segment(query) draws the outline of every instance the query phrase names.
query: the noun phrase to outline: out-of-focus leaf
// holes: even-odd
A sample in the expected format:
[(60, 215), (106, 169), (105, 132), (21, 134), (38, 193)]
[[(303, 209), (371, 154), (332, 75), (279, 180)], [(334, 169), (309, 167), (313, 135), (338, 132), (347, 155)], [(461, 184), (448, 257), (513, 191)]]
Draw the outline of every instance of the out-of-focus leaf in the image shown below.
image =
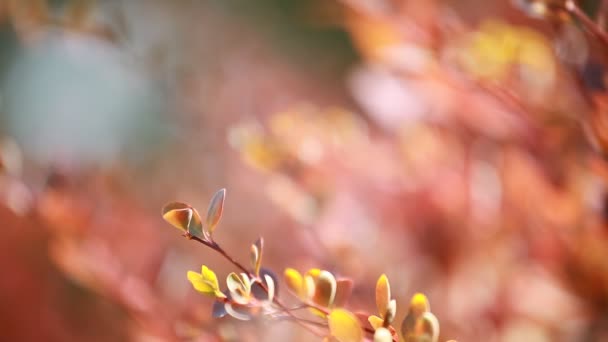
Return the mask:
[(248, 321), (252, 319), (252, 315), (248, 312), (246, 307), (242, 307), (238, 304), (234, 305), (230, 303), (226, 303), (225, 305), (225, 309), (228, 314), (233, 317), (239, 320), (246, 321)]
[(385, 325), (386, 326), (392, 323), (396, 314), (396, 299), (391, 299), (387, 308), (386, 313), (384, 317)]
[(202, 228), (202, 225), (200, 217), (196, 209), (185, 203), (177, 202), (171, 202), (163, 207), (162, 212), (162, 216), (164, 220), (179, 229), (185, 231), (198, 238), (205, 239)]
[(304, 288), (303, 283), (304, 281), (302, 275), (296, 270), (292, 268), (287, 268), (284, 272), (284, 277), (288, 288), (294, 293), (301, 298), (304, 294)]
[(207, 232), (210, 237), (213, 233), (218, 223), (221, 218), (223, 211), (224, 204), (226, 192), (225, 187), (216, 192), (210, 202), (207, 214), (205, 226)]
[(376, 296), (376, 303), (379, 315), (384, 318), (391, 298), (390, 284), (386, 275), (382, 274), (377, 281), (375, 294)]
[[(269, 283), (271, 280), (275, 297), (279, 292), (278, 279), (275, 274), (271, 271), (267, 269), (261, 267), (260, 274), (260, 282), (261, 280), (269, 291), (270, 289), (270, 285)], [(269, 295), (264, 289), (261, 283), (256, 281), (252, 283), (251, 288), (251, 293), (256, 299), (261, 300), (267, 300), (272, 301), (272, 298), (269, 299)]]
[(196, 290), (202, 293), (207, 295), (212, 296), (219, 298), (223, 298), (227, 297), (219, 290), (219, 285), (217, 277), (213, 271), (203, 265), (202, 267), (201, 274), (193, 271), (188, 271), (187, 276), (188, 279)]
[(251, 282), (246, 274), (237, 275), (236, 273), (232, 272), (227, 277), (226, 283), (231, 295), (232, 299), (236, 302), (240, 304), (246, 304), (250, 302), (251, 296)]
[(439, 335), (439, 322), (434, 314), (430, 312), (424, 312), (420, 320), (420, 329), (423, 334), (428, 334), (431, 338), (431, 342), (437, 342)]
[(363, 332), (359, 322), (355, 315), (349, 311), (344, 309), (336, 309), (331, 311), (328, 317), (329, 330), (332, 336), (343, 342), (359, 342), (363, 340)]
[(334, 301), (334, 307), (340, 307), (344, 306), (350, 297), (353, 287), (353, 280), (345, 278), (341, 278), (336, 280), (337, 285), (335, 298)]
[(263, 245), (264, 241), (262, 237), (260, 237), (255, 243), (251, 245), (250, 252), (251, 262), (254, 269), (254, 274), (258, 277), (260, 277), (260, 270), (262, 261), (263, 251)]
[(412, 337), (415, 337), (415, 332), (416, 324), (417, 320), (414, 314), (410, 311), (406, 316), (401, 325), (401, 333), (405, 341), (410, 341)]
[(212, 307), (212, 317), (216, 318), (220, 318), (224, 317), (227, 313), (227, 312), (225, 308), (225, 303), (221, 301), (215, 301)]
[(313, 298), (313, 302), (317, 304), (325, 307), (329, 307), (333, 304), (335, 297), (337, 284), (334, 276), (329, 272), (324, 270), (319, 273), (319, 275), (316, 280), (315, 286), (315, 290)]
[(272, 302), (274, 298), (275, 292), (275, 285), (274, 281), (269, 275), (265, 275), (264, 278), (266, 286), (268, 290), (268, 301)]
[(565, 1), (561, 0), (512, 0), (513, 4), (522, 11), (531, 17), (542, 19), (549, 19), (559, 21), (569, 21), (569, 14), (564, 10), (564, 5)]
[(376, 330), (374, 334), (374, 342), (392, 342), (393, 338), (391, 333), (388, 329), (381, 327), (377, 329)]
[(382, 327), (384, 322), (384, 321), (381, 317), (374, 315), (372, 315), (368, 317), (368, 321), (373, 328), (375, 330), (376, 330)]
[(415, 293), (410, 302), (410, 312), (412, 312), (416, 317), (420, 317), (424, 312), (426, 312), (430, 311), (430, 307), (429, 302), (427, 298), (424, 294), (420, 293)]

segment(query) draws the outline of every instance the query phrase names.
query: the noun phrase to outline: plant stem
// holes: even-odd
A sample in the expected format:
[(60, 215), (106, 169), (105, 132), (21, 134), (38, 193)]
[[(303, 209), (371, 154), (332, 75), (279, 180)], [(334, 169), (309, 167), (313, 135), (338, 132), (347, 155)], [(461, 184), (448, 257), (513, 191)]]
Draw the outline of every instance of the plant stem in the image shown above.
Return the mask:
[[(194, 240), (205, 245), (218, 253), (240, 270), (245, 273), (251, 278), (256, 278), (247, 268), (237, 261), (224, 250), (217, 242), (205, 240), (192, 235), (186, 232), (184, 236), (190, 240)], [(319, 337), (325, 336), (321, 334), (307, 325), (306, 324), (303, 319), (296, 316), (275, 296), (272, 301), (295, 322), (302, 327), (311, 333)], [(266, 285), (262, 282), (260, 282), (260, 285), (264, 291), (268, 294), (268, 289)]]

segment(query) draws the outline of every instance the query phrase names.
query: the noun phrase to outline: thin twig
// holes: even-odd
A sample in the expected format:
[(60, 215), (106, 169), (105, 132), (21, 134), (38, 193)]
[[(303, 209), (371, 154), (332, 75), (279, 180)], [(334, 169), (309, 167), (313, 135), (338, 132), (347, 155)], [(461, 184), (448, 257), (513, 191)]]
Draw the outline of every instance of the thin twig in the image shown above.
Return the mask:
[(564, 6), (564, 10), (571, 14), (572, 16), (580, 21), (586, 29), (594, 35), (606, 45), (608, 46), (608, 34), (601, 29), (592, 19), (588, 17), (586, 13), (577, 5), (575, 1), (571, 0), (567, 0)]

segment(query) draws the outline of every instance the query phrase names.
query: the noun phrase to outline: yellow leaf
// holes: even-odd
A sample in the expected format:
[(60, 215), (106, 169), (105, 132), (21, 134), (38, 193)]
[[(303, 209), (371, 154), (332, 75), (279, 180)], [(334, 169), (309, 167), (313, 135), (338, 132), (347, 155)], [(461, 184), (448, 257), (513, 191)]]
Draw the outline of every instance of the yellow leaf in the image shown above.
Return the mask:
[(203, 265), (202, 270), (200, 274), (196, 272), (192, 271), (188, 271), (187, 276), (188, 279), (196, 290), (204, 294), (220, 298), (225, 298), (225, 296), (219, 289), (219, 284), (216, 276), (214, 272)]
[(382, 318), (375, 315), (371, 315), (368, 317), (368, 321), (373, 328), (375, 330), (376, 330), (382, 327), (384, 322), (384, 321)]
[(387, 310), (391, 297), (390, 285), (387, 276), (384, 274), (382, 274), (377, 281), (375, 294), (376, 296), (376, 303), (378, 311), (381, 317), (385, 317)]
[(363, 340), (363, 332), (359, 322), (355, 315), (344, 309), (334, 309), (328, 316), (329, 329), (332, 336), (336, 338), (341, 342), (359, 342)]
[(412, 298), (410, 302), (410, 310), (416, 317), (417, 318), (423, 314), (425, 312), (426, 312), (430, 311), (430, 307), (429, 302), (427, 298), (424, 294), (420, 293), (416, 293)]
[(209, 235), (211, 235), (215, 229), (222, 215), (223, 211), (224, 204), (226, 192), (225, 187), (216, 192), (210, 202), (209, 207), (207, 213), (206, 222), (205, 226)]
[(334, 301), (334, 307), (341, 307), (345, 305), (349, 298), (352, 292), (353, 286), (353, 281), (350, 279), (343, 278), (335, 280), (337, 281), (336, 293)]
[(301, 298), (303, 297), (304, 293), (303, 277), (298, 271), (292, 268), (286, 268), (284, 273), (285, 280), (288, 287), (292, 292)]

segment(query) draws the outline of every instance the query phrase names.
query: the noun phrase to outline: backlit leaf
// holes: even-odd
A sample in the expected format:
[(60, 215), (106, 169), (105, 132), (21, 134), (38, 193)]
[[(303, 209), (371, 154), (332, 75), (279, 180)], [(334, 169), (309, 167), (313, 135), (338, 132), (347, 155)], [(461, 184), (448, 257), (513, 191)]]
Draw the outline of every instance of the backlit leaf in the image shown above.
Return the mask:
[(246, 304), (250, 302), (251, 296), (251, 284), (249, 279), (246, 274), (237, 275), (236, 273), (232, 272), (227, 276), (226, 283), (231, 295), (232, 299), (236, 302), (240, 304)]
[(302, 275), (296, 270), (292, 268), (288, 268), (284, 271), (284, 275), (287, 286), (292, 292), (300, 297), (302, 297), (304, 293), (304, 287), (303, 283), (304, 281)]
[(225, 303), (221, 301), (215, 301), (212, 307), (212, 317), (216, 318), (220, 318), (224, 317), (227, 313), (227, 312), (225, 308)]
[(344, 309), (334, 309), (328, 316), (328, 324), (331, 335), (336, 338), (341, 342), (359, 342), (363, 340), (363, 332), (359, 322), (355, 315)]
[(350, 297), (353, 287), (353, 282), (351, 279), (344, 278), (336, 280), (337, 284), (336, 293), (334, 301), (334, 307), (340, 307), (344, 306)]
[(396, 313), (396, 299), (391, 299), (387, 308), (386, 313), (384, 317), (385, 325), (385, 326), (391, 324), (395, 317)]
[(368, 317), (368, 321), (374, 330), (376, 330), (382, 327), (383, 325), (384, 320), (380, 317), (375, 315), (372, 315)]
[(431, 338), (431, 342), (437, 342), (439, 335), (439, 323), (435, 315), (430, 312), (424, 312), (420, 320), (421, 320), (420, 329), (423, 334), (428, 334)]
[(251, 245), (250, 254), (251, 258), (251, 262), (254, 269), (254, 273), (258, 278), (260, 275), (260, 271), (262, 259), (263, 251), (263, 244), (264, 240), (261, 236), (255, 243)]
[(181, 230), (186, 231), (192, 235), (202, 239), (206, 238), (203, 233), (201, 220), (197, 210), (185, 203), (177, 202), (171, 202), (163, 207), (162, 214), (163, 219), (175, 227)]
[(226, 189), (224, 188), (216, 192), (210, 202), (207, 214), (205, 226), (207, 231), (210, 236), (212, 235), (222, 215), (224, 204), (225, 197), (226, 193)]
[(430, 307), (429, 302), (427, 298), (424, 294), (420, 293), (416, 293), (412, 298), (410, 302), (410, 312), (412, 312), (416, 317), (420, 317), (424, 312), (426, 312), (430, 311)]
[(330, 272), (326, 271), (321, 271), (316, 279), (314, 296), (312, 301), (319, 305), (326, 307), (330, 307), (333, 303), (335, 298), (336, 290), (337, 286), (335, 278)]
[(225, 298), (225, 296), (219, 289), (219, 284), (215, 273), (204, 265), (202, 267), (201, 274), (193, 271), (188, 271), (187, 276), (188, 279), (196, 290), (202, 293), (207, 295), (212, 296), (219, 298)]
[(380, 314), (384, 319), (391, 297), (390, 285), (386, 275), (382, 274), (377, 281), (375, 294), (376, 296), (376, 303), (379, 315)]

